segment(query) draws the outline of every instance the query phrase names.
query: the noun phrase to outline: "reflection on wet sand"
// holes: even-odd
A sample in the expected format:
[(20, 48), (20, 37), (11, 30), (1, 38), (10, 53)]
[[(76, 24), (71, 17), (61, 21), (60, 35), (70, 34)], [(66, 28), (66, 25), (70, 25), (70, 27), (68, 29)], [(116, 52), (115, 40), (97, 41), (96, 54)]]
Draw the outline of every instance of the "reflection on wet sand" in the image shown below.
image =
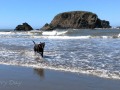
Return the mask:
[(44, 78), (45, 74), (44, 76), (44, 69), (39, 68), (35, 68), (34, 70), (38, 75), (39, 76), (41, 77), (39, 78)]

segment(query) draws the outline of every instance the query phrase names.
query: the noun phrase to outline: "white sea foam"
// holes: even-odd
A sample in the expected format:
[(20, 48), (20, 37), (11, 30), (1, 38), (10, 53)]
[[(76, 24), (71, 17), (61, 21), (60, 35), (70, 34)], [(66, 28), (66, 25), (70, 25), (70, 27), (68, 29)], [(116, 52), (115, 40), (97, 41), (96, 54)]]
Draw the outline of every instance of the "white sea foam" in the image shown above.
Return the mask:
[(16, 38), (22, 37), (26, 37), (31, 38), (29, 37), (34, 38), (43, 38), (58, 39), (84, 39), (99, 38), (107, 39), (110, 38), (120, 38), (120, 34), (116, 33), (115, 35), (114, 32), (112, 36), (111, 32), (109, 36), (109, 34), (107, 35), (100, 35), (102, 34), (98, 35), (100, 34), (95, 35), (94, 33), (92, 34), (84, 35), (83, 36), (81, 32), (77, 32), (80, 30), (64, 30), (66, 31), (62, 30), (64, 31), (55, 30), (51, 31), (47, 31), (33, 30), (34, 31), (19, 32), (15, 31), (9, 32), (0, 32), (0, 37), (6, 38), (11, 37), (18, 37)]
[(63, 35), (69, 31), (43, 31), (42, 34), (44, 36), (58, 36)]
[(109, 71), (105, 70), (91, 70), (93, 69), (89, 70), (90, 69), (86, 70), (88, 69), (85, 70), (81, 68), (82, 69), (78, 68), (74, 68), (68, 67), (58, 66), (56, 67), (45, 64), (41, 64), (45, 62), (43, 61), (45, 60), (41, 61), (41, 63), (37, 65), (29, 63), (17, 63), (13, 61), (14, 62), (8, 62), (10, 63), (4, 62), (0, 62), (0, 64), (9, 65), (14, 65), (28, 67), (35, 68), (39, 68), (37, 69), (41, 68), (46, 69), (56, 70), (68, 72), (71, 72), (80, 74), (80, 73), (93, 75), (104, 78), (116, 79), (120, 79), (120, 72), (116, 72), (118, 71), (111, 73)]
[[(116, 79), (120, 79), (120, 72), (118, 71), (112, 71), (112, 72), (108, 70), (97, 68), (88, 66), (83, 68), (81, 67), (70, 67), (69, 64), (68, 66), (66, 61), (65, 65), (63, 65), (60, 63), (61, 64), (57, 63), (56, 64), (50, 61), (52, 60), (49, 60), (48, 62), (47, 58), (42, 58), (38, 56), (40, 55), (34, 55), (33, 51), (30, 51), (32, 52), (26, 50), (18, 51), (13, 51), (7, 50), (3, 48), (1, 52), (0, 53), (4, 59), (5, 60), (0, 60), (0, 64), (11, 65), (16, 65), (28, 67), (37, 68), (51, 69), (56, 70), (71, 72), (78, 73), (78, 74), (81, 73), (95, 75), (99, 77), (108, 78)], [(81, 62), (92, 63), (92, 62), (93, 61), (89, 62), (90, 57), (88, 60), (80, 60)], [(57, 55), (57, 57), (60, 57), (58, 55)], [(46, 51), (45, 54), (47, 54)], [(91, 57), (91, 55), (88, 56)], [(4, 52), (6, 51), (7, 53)], [(8, 58), (9, 55), (9, 60)], [(62, 58), (61, 56), (60, 59)], [(58, 58), (56, 58), (58, 59), (60, 58)], [(76, 63), (75, 61), (74, 63)], [(94, 61), (93, 63), (95, 63)], [(104, 65), (103, 66), (104, 68)]]
[(12, 34), (12, 32), (0, 32), (0, 35), (5, 35)]
[(91, 37), (89, 36), (49, 36), (46, 38), (55, 39), (89, 39)]
[(57, 35), (57, 32), (55, 31), (46, 31), (42, 32), (42, 35), (47, 36), (53, 36)]
[(118, 38), (120, 38), (120, 37), (116, 36), (89, 36), (91, 35), (87, 36), (54, 36), (49, 34), (48, 36), (32, 36), (30, 37), (37, 38), (42, 38), (55, 39), (95, 39), (93, 38), (100, 39), (98, 38), (106, 39), (115, 38), (113, 39)]
[[(120, 43), (119, 39), (112, 39), (115, 38), (120, 38), (120, 34), (102, 35), (98, 33), (97, 34), (99, 35), (94, 34), (90, 35), (89, 34), (85, 35), (82, 35), (80, 31), (80, 35), (76, 35), (77, 30), (73, 30), (76, 33), (72, 34), (72, 29), (71, 31), (45, 31), (37, 31), (33, 30), (35, 31), (21, 32), (11, 32), (7, 33), (5, 32), (1, 32), (0, 37), (2, 37), (0, 43), (0, 56), (1, 54), (0, 60), (0, 64), (15, 65), (30, 67), (35, 68), (42, 68), (49, 69), (66, 71), (80, 73), (90, 74), (95, 75), (101, 77), (107, 78), (120, 79), (120, 55), (119, 57), (120, 51)], [(45, 41), (46, 43), (44, 55), (44, 58), (42, 58), (38, 55), (34, 55), (33, 46), (31, 39), (33, 39), (37, 42), (38, 41)]]

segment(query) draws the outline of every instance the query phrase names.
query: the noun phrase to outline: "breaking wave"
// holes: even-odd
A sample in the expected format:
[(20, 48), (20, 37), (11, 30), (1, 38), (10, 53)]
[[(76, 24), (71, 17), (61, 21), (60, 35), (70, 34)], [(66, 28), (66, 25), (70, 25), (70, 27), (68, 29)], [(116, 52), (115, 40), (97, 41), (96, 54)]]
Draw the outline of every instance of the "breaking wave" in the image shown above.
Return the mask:
[(69, 29), (67, 30), (61, 30), (45, 31), (35, 30), (24, 32), (19, 32), (15, 31), (5, 32), (1, 31), (3, 32), (0, 32), (0, 37), (2, 38), (6, 38), (4, 37), (8, 38), (13, 37), (17, 38), (21, 37), (26, 38), (43, 38), (58, 39), (84, 39), (97, 38), (101, 38), (105, 39), (114, 38), (114, 39), (116, 38), (120, 38), (120, 32), (119, 28), (118, 30), (110, 30), (112, 29), (108, 30), (98, 30), (100, 29), (96, 30), (92, 30), (86, 29), (85, 30), (81, 29), (82, 30), (76, 29)]

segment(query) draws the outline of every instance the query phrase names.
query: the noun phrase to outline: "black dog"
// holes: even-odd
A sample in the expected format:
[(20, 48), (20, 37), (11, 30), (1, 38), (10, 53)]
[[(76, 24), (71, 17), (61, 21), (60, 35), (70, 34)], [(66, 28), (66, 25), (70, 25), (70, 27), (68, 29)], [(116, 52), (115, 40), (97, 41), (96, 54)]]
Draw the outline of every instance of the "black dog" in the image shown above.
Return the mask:
[(41, 54), (42, 58), (43, 56), (44, 49), (45, 45), (45, 42), (41, 43), (41, 42), (38, 44), (36, 44), (33, 40), (34, 46), (34, 50), (36, 54), (36, 52), (40, 54)]

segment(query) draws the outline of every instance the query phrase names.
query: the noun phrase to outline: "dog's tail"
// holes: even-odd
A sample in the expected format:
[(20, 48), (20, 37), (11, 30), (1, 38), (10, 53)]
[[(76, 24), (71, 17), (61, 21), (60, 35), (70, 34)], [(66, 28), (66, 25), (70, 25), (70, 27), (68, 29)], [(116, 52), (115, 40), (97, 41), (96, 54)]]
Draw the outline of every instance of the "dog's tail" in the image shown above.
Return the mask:
[(37, 44), (32, 40), (35, 45)]

